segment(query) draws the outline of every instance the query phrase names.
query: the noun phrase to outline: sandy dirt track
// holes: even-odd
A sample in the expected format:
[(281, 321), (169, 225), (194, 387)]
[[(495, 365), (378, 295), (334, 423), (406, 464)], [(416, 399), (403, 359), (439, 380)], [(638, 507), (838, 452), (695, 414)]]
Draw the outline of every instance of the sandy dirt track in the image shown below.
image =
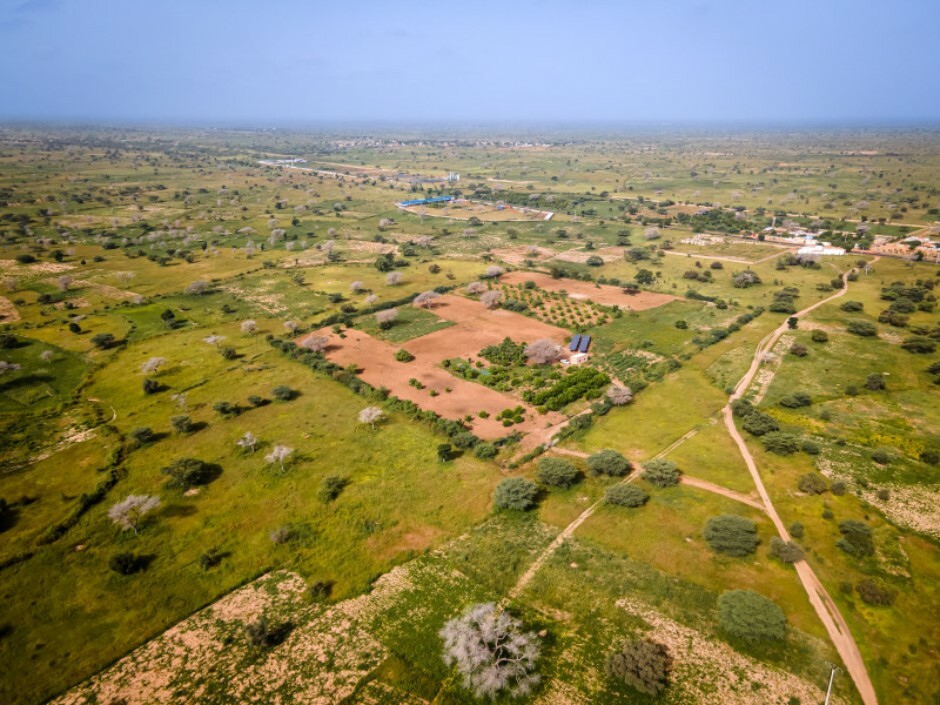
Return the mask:
[(623, 309), (636, 311), (659, 307), (679, 298), (671, 295), (645, 291), (626, 295), (620, 287), (602, 285), (571, 279), (554, 279), (548, 274), (532, 272), (516, 271), (502, 275), (501, 282), (508, 284), (522, 284), (527, 281), (534, 281), (538, 287), (548, 291), (558, 292), (564, 291), (576, 299), (588, 299), (604, 305), (616, 305)]

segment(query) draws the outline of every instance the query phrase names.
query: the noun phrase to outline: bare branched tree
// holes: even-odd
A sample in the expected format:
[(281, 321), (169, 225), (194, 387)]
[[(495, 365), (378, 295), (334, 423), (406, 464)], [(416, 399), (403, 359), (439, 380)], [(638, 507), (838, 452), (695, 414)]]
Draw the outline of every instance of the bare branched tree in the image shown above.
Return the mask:
[(0, 360), (0, 374), (7, 372), (17, 371), (21, 369), (21, 365), (20, 364), (8, 362), (9, 361)]
[(146, 374), (156, 373), (159, 369), (159, 368), (167, 363), (167, 359), (164, 357), (151, 357), (141, 366), (141, 371)]
[(501, 267), (497, 265), (492, 265), (487, 268), (482, 276), (484, 278), (489, 278), (494, 279), (498, 278), (503, 274), (505, 270)]
[(379, 311), (375, 314), (376, 320), (380, 327), (390, 327), (393, 322), (397, 319), (399, 313), (397, 308), (393, 308)]
[(241, 448), (250, 450), (253, 453), (258, 442), (258, 438), (250, 431), (247, 431), (241, 438), (236, 441), (236, 445)]
[(466, 292), (471, 295), (478, 295), (484, 293), (487, 289), (486, 285), (479, 281), (475, 281), (468, 284), (466, 288)]
[(502, 301), (502, 293), (497, 290), (491, 290), (482, 294), (480, 300), (486, 309), (494, 309), (498, 307)]
[(249, 335), (253, 335), (257, 331), (257, 326), (256, 321), (249, 319), (242, 322), (240, 328), (241, 328), (241, 332)]
[(265, 456), (265, 461), (271, 464), (278, 463), (283, 471), (285, 462), (291, 457), (295, 450), (285, 445), (277, 444), (272, 449), (270, 453)]
[(62, 275), (57, 278), (56, 283), (60, 291), (64, 292), (68, 291), (71, 285), (74, 281), (74, 278), (68, 275)]
[(203, 342), (217, 347), (219, 343), (225, 340), (225, 336), (213, 334), (203, 338)]
[(455, 665), (463, 677), (464, 685), (478, 697), (496, 698), (504, 690), (512, 696), (528, 695), (541, 678), (534, 670), (540, 654), (540, 642), (534, 632), (525, 633), (521, 631), (521, 622), (491, 603), (474, 605), (461, 617), (448, 621), (439, 633), (444, 643), (444, 661), (448, 666)]
[(187, 285), (184, 293), (188, 295), (200, 295), (206, 293), (210, 287), (207, 281), (198, 280)]
[(108, 512), (109, 518), (117, 525), (125, 530), (133, 530), (136, 536), (141, 521), (146, 514), (160, 506), (160, 500), (158, 496), (140, 495), (130, 495), (123, 500), (112, 506)]
[(436, 292), (432, 290), (423, 292), (417, 295), (413, 301), (413, 305), (416, 307), (424, 307), (430, 310), (440, 297), (440, 295)]
[(390, 286), (394, 286), (398, 285), (402, 282), (403, 276), (400, 272), (389, 272), (386, 277), (386, 284)]
[(538, 364), (545, 364), (554, 362), (560, 356), (561, 350), (560, 346), (550, 339), (544, 338), (532, 343), (526, 346), (524, 350), (526, 357)]
[(364, 287), (363, 281), (354, 281), (350, 284), (350, 288), (353, 293), (359, 293)]
[(376, 424), (384, 419), (385, 415), (382, 409), (374, 406), (364, 408), (360, 411), (358, 417), (359, 423), (365, 424), (368, 423), (373, 430)]
[(296, 321), (288, 320), (283, 323), (285, 330), (292, 334), (296, 331), (299, 325)]
[(326, 336), (311, 335), (304, 339), (299, 345), (314, 352), (321, 353), (325, 350), (330, 339)]
[(45, 350), (40, 353), (40, 359), (45, 362), (48, 362), (52, 360), (54, 356), (53, 350)]
[(630, 388), (618, 385), (613, 385), (607, 389), (606, 395), (611, 404), (619, 406), (629, 404), (633, 398), (633, 394)]

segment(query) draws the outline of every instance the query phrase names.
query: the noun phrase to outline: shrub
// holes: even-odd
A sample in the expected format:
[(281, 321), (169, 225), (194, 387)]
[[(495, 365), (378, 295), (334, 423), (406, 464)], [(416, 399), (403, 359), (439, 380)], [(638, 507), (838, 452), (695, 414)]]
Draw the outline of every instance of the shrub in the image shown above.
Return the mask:
[(272, 395), (276, 401), (285, 402), (293, 400), (298, 394), (298, 392), (290, 387), (285, 385), (278, 385), (272, 391)]
[(609, 676), (620, 680), (639, 691), (651, 695), (656, 695), (663, 691), (668, 684), (668, 675), (672, 660), (666, 647), (661, 644), (646, 640), (625, 643), (615, 652), (608, 657), (606, 669)]
[(936, 342), (930, 338), (922, 336), (913, 336), (905, 339), (901, 344), (901, 348), (909, 352), (917, 354), (927, 354), (934, 353), (937, 348)]
[(614, 450), (608, 449), (604, 449), (590, 456), (587, 460), (587, 465), (589, 470), (592, 475), (604, 475), (614, 477), (619, 477), (624, 476), (630, 472), (631, 466), (622, 454)]
[(130, 552), (123, 552), (113, 555), (109, 561), (109, 568), (113, 571), (122, 575), (129, 575), (142, 571), (146, 566), (146, 561), (142, 558)]
[(793, 522), (789, 528), (789, 532), (791, 536), (798, 539), (804, 537), (804, 525), (800, 522)]
[(474, 448), (474, 455), (478, 458), (486, 460), (495, 458), (498, 453), (498, 447), (492, 443), (486, 442), (479, 442)]
[(241, 409), (238, 405), (225, 401), (222, 401), (213, 403), (212, 407), (214, 411), (224, 418), (232, 418), (237, 416), (241, 413)]
[(755, 436), (759, 437), (779, 430), (779, 425), (773, 417), (755, 410), (744, 418), (742, 425), (745, 431)]
[(820, 445), (810, 440), (804, 440), (801, 445), (802, 451), (808, 455), (815, 456), (820, 454), (821, 450)]
[(328, 476), (321, 482), (321, 488), (319, 492), (319, 498), (325, 503), (335, 500), (341, 493), (348, 483), (348, 479), (338, 476)]
[(604, 497), (606, 503), (633, 508), (643, 506), (649, 499), (649, 494), (640, 488), (633, 485), (619, 484), (607, 488)]
[(892, 458), (891, 454), (887, 451), (883, 449), (877, 449), (871, 453), (871, 457), (873, 461), (881, 465), (885, 465), (890, 464)]
[(839, 523), (839, 530), (843, 538), (839, 539), (836, 544), (839, 548), (855, 557), (866, 557), (874, 554), (874, 548), (871, 529), (865, 524), (856, 520), (844, 520)]
[(115, 335), (108, 333), (100, 333), (102, 334), (97, 334), (91, 337), (90, 341), (97, 349), (104, 350), (111, 348), (115, 343)]
[(245, 625), (246, 634), (251, 645), (258, 648), (267, 648), (275, 646), (283, 642), (289, 633), (293, 626), (289, 623), (274, 625), (269, 622), (263, 615), (256, 620)]
[(399, 349), (394, 356), (397, 361), (405, 363), (413, 361), (416, 357), (404, 349)]
[(751, 590), (734, 590), (724, 592), (718, 599), (718, 621), (721, 628), (730, 635), (751, 642), (758, 642), (770, 640), (783, 640), (786, 636), (787, 623), (785, 614), (773, 601)]
[(810, 406), (813, 402), (809, 394), (798, 392), (791, 395), (785, 396), (778, 401), (779, 405), (785, 408), (798, 408)]
[(797, 482), (798, 489), (803, 493), (816, 495), (824, 493), (827, 489), (826, 481), (820, 474), (812, 472), (800, 476)]
[(149, 443), (156, 439), (153, 430), (149, 427), (139, 427), (132, 430), (129, 435), (134, 443), (139, 446)]
[(171, 418), (171, 424), (177, 433), (183, 435), (191, 433), (195, 430), (195, 426), (191, 419), (188, 415), (176, 415)]
[(807, 347), (801, 343), (795, 343), (789, 348), (789, 353), (797, 357), (804, 357), (808, 355), (809, 351)]
[(925, 463), (931, 465), (936, 465), (940, 464), (940, 451), (928, 449), (921, 452), (919, 456), (920, 460)]
[(535, 507), (538, 488), (536, 484), (524, 478), (506, 478), (497, 485), (494, 495), (494, 502), (497, 509), (520, 511), (525, 511)]
[(855, 301), (846, 301), (840, 307), (842, 311), (849, 312), (857, 312), (863, 310), (863, 303)]
[(226, 360), (234, 360), (238, 358), (238, 353), (233, 347), (229, 346), (222, 346), (218, 348), (218, 349), (221, 356)]
[(848, 324), (847, 329), (848, 332), (861, 337), (872, 337), (877, 336), (877, 329), (875, 325), (865, 321), (854, 321)]
[(219, 565), (223, 559), (225, 555), (223, 552), (216, 548), (210, 548), (201, 555), (199, 559), (200, 568), (204, 570), (208, 570)]
[(858, 582), (855, 588), (861, 598), (866, 604), (878, 606), (888, 606), (892, 605), (896, 598), (897, 592), (892, 588), (881, 581), (869, 578), (867, 578)]
[(829, 341), (829, 337), (827, 333), (822, 330), (817, 329), (812, 331), (811, 336), (811, 341), (818, 343), (825, 343)]
[(886, 383), (882, 374), (874, 373), (867, 376), (865, 384), (866, 389), (873, 391), (880, 391), (886, 389)]
[(709, 518), (704, 529), (703, 535), (712, 550), (735, 557), (742, 557), (754, 553), (759, 542), (756, 529), (756, 525), (752, 520), (742, 517), (731, 515), (722, 515)]
[(769, 546), (769, 552), (772, 557), (777, 559), (784, 563), (794, 563), (804, 558), (804, 553), (802, 549), (794, 543), (785, 541), (780, 538), (775, 536), (770, 539)]
[(779, 455), (789, 455), (798, 451), (800, 447), (800, 442), (798, 437), (791, 434), (780, 432), (772, 432), (762, 436), (762, 442), (766, 450)]
[(211, 481), (217, 468), (209, 463), (193, 458), (182, 458), (161, 469), (162, 474), (169, 476), (168, 485), (185, 490), (198, 485), (206, 484)]
[(657, 487), (663, 488), (676, 485), (680, 482), (681, 473), (674, 462), (664, 459), (653, 459), (643, 465), (644, 469), (642, 476), (644, 480)]
[(569, 488), (578, 481), (578, 471), (572, 463), (562, 458), (548, 457), (543, 457), (538, 462), (537, 480), (543, 484), (563, 488)]

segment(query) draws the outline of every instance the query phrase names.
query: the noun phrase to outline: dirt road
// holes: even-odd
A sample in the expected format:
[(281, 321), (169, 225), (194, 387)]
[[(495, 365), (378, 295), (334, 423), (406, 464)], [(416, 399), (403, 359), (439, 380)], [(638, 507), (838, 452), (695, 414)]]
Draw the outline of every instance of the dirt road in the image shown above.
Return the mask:
[[(826, 629), (865, 705), (877, 705), (877, 697), (862, 657), (849, 628), (835, 604), (809, 564), (804, 560), (795, 564), (796, 571), (812, 605)], [(737, 446), (748, 468), (763, 503), (764, 510), (772, 520), (781, 538), (787, 542), (792, 539), (778, 514), (763, 483), (755, 461), (735, 425), (730, 403), (744, 396), (761, 364), (763, 353), (771, 349), (780, 337), (790, 328), (785, 323), (761, 340), (757, 347), (750, 368), (737, 384), (722, 412), (726, 428)], [(843, 287), (835, 294), (795, 314), (796, 318), (802, 318), (817, 308), (844, 295), (848, 290), (847, 272), (843, 276)]]

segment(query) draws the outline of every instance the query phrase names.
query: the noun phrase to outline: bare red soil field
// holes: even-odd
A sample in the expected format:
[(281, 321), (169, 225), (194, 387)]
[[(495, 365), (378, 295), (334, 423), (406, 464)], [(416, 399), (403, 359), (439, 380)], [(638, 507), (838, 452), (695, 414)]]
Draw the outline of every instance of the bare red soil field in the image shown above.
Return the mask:
[(621, 288), (607, 285), (595, 285), (594, 283), (565, 278), (556, 280), (547, 274), (534, 272), (515, 271), (502, 275), (501, 281), (511, 284), (522, 284), (526, 281), (534, 281), (538, 287), (548, 291), (566, 291), (572, 298), (589, 299), (595, 302), (607, 305), (616, 305), (624, 309), (636, 311), (659, 307), (679, 298), (671, 295), (643, 291), (633, 294), (625, 294)]

